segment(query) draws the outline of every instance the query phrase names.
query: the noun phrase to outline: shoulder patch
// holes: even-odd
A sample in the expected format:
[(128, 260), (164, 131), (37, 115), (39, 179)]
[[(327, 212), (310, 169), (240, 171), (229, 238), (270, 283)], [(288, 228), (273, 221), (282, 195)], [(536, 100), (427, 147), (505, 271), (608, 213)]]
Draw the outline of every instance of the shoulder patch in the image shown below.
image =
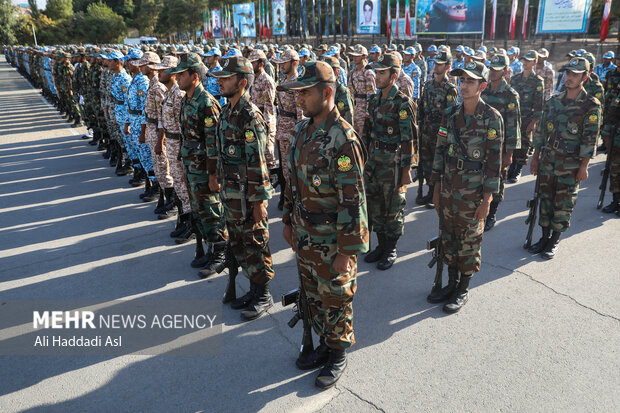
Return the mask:
[(319, 187), (321, 184), (321, 180), (320, 176), (316, 175), (313, 175), (313, 184), (315, 187)]
[(447, 136), (447, 130), (444, 126), (440, 127), (438, 131), (438, 135), (443, 136), (443, 137)]
[(337, 161), (339, 170), (345, 172), (351, 170), (353, 166), (352, 167), (350, 156), (349, 158), (347, 155), (343, 155), (339, 157)]
[(251, 130), (246, 130), (245, 133), (245, 139), (247, 143), (250, 143), (255, 141), (256, 139), (254, 132)]
[(337, 102), (337, 106), (339, 110), (343, 110), (345, 106), (344, 103), (345, 102), (339, 101)]
[(591, 123), (597, 123), (598, 121), (598, 115), (596, 114), (592, 114), (588, 117), (588, 121)]
[(539, 92), (543, 90), (543, 87), (539, 85), (539, 86), (536, 87), (536, 90)]
[(211, 117), (207, 117), (205, 120), (205, 125), (208, 127), (212, 127), (214, 124), (214, 122), (212, 118)]
[(401, 110), (399, 113), (399, 118), (403, 120), (408, 118), (408, 114), (407, 114), (406, 110)]
[(453, 95), (449, 94), (447, 96), (447, 100), (450, 101), (454, 100), (453, 99)]
[(497, 138), (497, 131), (495, 129), (491, 128), (489, 128), (488, 131), (488, 138), (489, 140), (493, 140)]
[(508, 109), (510, 110), (514, 110), (515, 108), (515, 103), (512, 102), (508, 104)]

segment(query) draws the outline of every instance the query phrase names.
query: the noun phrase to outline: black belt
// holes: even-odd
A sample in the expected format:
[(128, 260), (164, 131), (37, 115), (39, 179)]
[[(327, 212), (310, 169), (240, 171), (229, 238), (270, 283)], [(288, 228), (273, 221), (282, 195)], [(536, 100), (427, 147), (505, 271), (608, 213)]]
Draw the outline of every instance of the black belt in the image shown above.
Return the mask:
[(120, 105), (124, 105), (125, 103), (124, 101), (116, 99), (117, 98), (112, 97), (113, 100), (116, 104)]
[(221, 99), (221, 95), (213, 95), (213, 97), (217, 100)]
[(377, 140), (374, 140), (374, 143), (370, 145), (372, 148), (377, 149), (383, 150), (394, 151), (398, 150), (400, 148), (400, 144), (398, 143), (388, 143)]
[(196, 149), (200, 147), (200, 142), (188, 140), (185, 139), (183, 142), (183, 146), (190, 149)]
[(239, 165), (231, 164), (223, 164), (222, 167), (225, 172), (229, 173), (238, 174), (239, 172)]
[(167, 131), (169, 130), (164, 129), (166, 137), (167, 138), (178, 140), (181, 139), (182, 135), (179, 133), (175, 133)]
[(456, 157), (448, 157), (448, 164), (451, 166), (455, 166), (457, 170), (482, 170), (483, 166), (483, 162), (478, 161), (474, 161), (464, 160), (460, 158)]
[(297, 116), (296, 112), (288, 112), (283, 110), (279, 110), (278, 113), (280, 115), (287, 117), (296, 118)]
[(132, 115), (141, 115), (144, 113), (140, 110), (136, 110), (130, 109), (128, 107), (128, 113)]
[(330, 214), (324, 213), (312, 213), (308, 212), (304, 207), (296, 206), (296, 212), (299, 217), (313, 225), (325, 224), (329, 224), (337, 221), (337, 213)]
[(367, 95), (365, 94), (361, 94), (355, 93), (354, 96), (356, 98), (363, 99), (367, 99)]
[(566, 152), (573, 153), (577, 152), (579, 150), (580, 146), (575, 144), (570, 144), (566, 142), (561, 141), (557, 139), (554, 139), (553, 142), (550, 142), (550, 148), (555, 149), (553, 150), (558, 150), (558, 149)]
[(158, 119), (155, 118), (145, 117), (146, 122), (148, 123), (155, 124), (157, 125), (158, 123)]

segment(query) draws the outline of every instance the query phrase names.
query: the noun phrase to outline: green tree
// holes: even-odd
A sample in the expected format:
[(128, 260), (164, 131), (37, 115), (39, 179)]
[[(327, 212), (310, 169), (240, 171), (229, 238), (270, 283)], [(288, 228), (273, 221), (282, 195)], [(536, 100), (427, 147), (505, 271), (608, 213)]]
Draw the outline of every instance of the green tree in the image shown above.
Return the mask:
[(124, 20), (120, 15), (116, 13), (107, 5), (101, 2), (88, 5), (86, 16), (83, 21), (85, 26), (84, 31), (85, 41), (96, 43), (112, 43), (119, 40), (125, 34), (127, 29)]
[(15, 7), (12, 5), (11, 0), (0, 0), (0, 44), (13, 44), (17, 42), (14, 31), (17, 24), (17, 21), (15, 17)]
[(139, 31), (141, 35), (152, 35), (155, 31), (155, 27), (158, 21), (158, 16), (163, 8), (163, 0), (142, 0), (136, 13), (136, 17), (134, 20), (134, 25)]
[(45, 11), (46, 15), (53, 20), (62, 20), (70, 18), (73, 14), (73, 7), (72, 0), (48, 0)]

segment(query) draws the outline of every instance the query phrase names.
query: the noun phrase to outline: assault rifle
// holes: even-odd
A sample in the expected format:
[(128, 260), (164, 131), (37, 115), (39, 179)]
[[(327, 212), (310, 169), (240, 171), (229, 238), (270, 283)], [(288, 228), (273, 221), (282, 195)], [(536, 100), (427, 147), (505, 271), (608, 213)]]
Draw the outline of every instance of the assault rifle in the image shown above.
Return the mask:
[(298, 321), (302, 319), (303, 329), (302, 342), (298, 359), (303, 362), (306, 362), (313, 355), (314, 347), (312, 336), (311, 316), (306, 294), (302, 284), (301, 275), (300, 276), (300, 287), (287, 293), (282, 296), (282, 305), (285, 307), (295, 303), (294, 314), (288, 324), (289, 328), (294, 328)]

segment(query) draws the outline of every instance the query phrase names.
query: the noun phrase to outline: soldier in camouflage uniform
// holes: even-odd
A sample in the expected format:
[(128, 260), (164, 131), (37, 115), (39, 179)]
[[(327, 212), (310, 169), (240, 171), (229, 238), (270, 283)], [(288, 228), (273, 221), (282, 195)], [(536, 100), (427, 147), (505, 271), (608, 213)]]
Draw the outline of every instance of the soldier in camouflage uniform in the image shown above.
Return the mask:
[(594, 155), (601, 117), (601, 105), (596, 98), (587, 94), (583, 87), (590, 68), (587, 60), (581, 57), (574, 57), (564, 68), (564, 85), (566, 90), (552, 97), (547, 103), (540, 123), (534, 136), (533, 145), (535, 149), (530, 166), (532, 174), (538, 175), (540, 206), (539, 224), (542, 228), (542, 238), (528, 250), (532, 253), (540, 253), (544, 259), (552, 259), (557, 251), (561, 234), (569, 228), (571, 215), (577, 200), (579, 183), (588, 177), (587, 167), (590, 160)]
[(274, 305), (270, 290), (270, 283), (274, 276), (269, 242), (268, 221), (266, 205), (273, 192), (269, 178), (265, 155), (267, 140), (267, 127), (262, 115), (256, 106), (251, 103), (247, 89), (251, 86), (254, 76), (253, 67), (247, 59), (240, 57), (231, 57), (224, 62), (222, 71), (210, 73), (218, 80), (223, 97), (230, 99), (222, 110), (220, 121), (217, 126), (218, 169), (219, 179), (210, 175), (210, 187), (214, 192), (221, 188), (224, 205), (225, 218), (229, 233), (231, 249), (237, 261), (250, 281), (250, 292), (231, 303), (232, 308), (248, 308), (240, 314), (244, 320), (252, 320), (258, 318)]
[[(430, 181), (437, 139), (437, 132), (447, 111), (457, 104), (458, 94), (456, 86), (448, 80), (447, 74), (450, 70), (452, 59), (450, 51), (442, 51), (434, 57), (434, 75), (432, 79), (426, 82), (419, 108), (418, 118), (420, 131), (419, 146), (420, 162), (418, 166), (418, 190), (416, 201), (418, 205), (428, 204), (432, 208), (432, 197), (434, 189)], [(423, 185), (425, 180), (429, 187), (428, 195), (423, 196)]]
[(531, 151), (533, 133), (541, 117), (544, 104), (544, 80), (534, 72), (538, 56), (536, 50), (530, 50), (521, 57), (523, 65), (523, 72), (516, 75), (511, 78), (511, 85), (518, 94), (521, 114), (521, 148), (514, 151), (513, 161), (509, 169), (507, 178), (509, 183), (516, 183), (520, 178), (523, 166), (527, 164), (528, 158)]
[(124, 126), (127, 119), (126, 102), (125, 100), (127, 88), (131, 82), (131, 76), (127, 73), (122, 64), (125, 59), (122, 53), (118, 51), (113, 51), (108, 57), (110, 61), (110, 66), (112, 73), (110, 83), (110, 99), (114, 102), (113, 109), (113, 117), (118, 140), (123, 143), (123, 153), (119, 157), (119, 164), (115, 173), (120, 176), (124, 176), (133, 172), (133, 168), (132, 164), (139, 162), (133, 144), (126, 136), (124, 132)]
[(604, 102), (604, 88), (601, 80), (598, 76), (593, 70), (595, 62), (595, 58), (593, 54), (589, 53), (586, 53), (582, 56), (590, 63), (590, 70), (588, 78), (584, 83), (584, 86), (583, 86), (587, 93), (599, 100), (601, 104)]
[[(345, 120), (353, 127), (353, 119), (354, 105), (350, 90), (341, 83), (337, 81), (335, 96), (335, 103), (341, 117)], [(340, 63), (338, 59), (333, 56), (324, 56), (320, 59), (329, 64), (336, 75), (340, 69)]]
[(411, 183), (410, 169), (418, 164), (418, 155), (415, 147), (417, 143), (416, 106), (414, 102), (399, 90), (395, 83), (401, 69), (401, 58), (392, 53), (388, 53), (371, 65), (376, 73), (376, 83), (380, 91), (369, 100), (367, 116), (362, 139), (369, 151), (369, 156), (364, 172), (365, 187), (368, 197), (368, 210), (370, 223), (378, 238), (378, 246), (363, 259), (367, 262), (378, 262), (376, 267), (383, 271), (389, 269), (397, 258), (396, 245), (404, 230), (404, 213), (407, 185)]
[(81, 126), (79, 108), (76, 101), (72, 88), (72, 82), (74, 71), (74, 65), (70, 62), (68, 53), (64, 53), (64, 57), (61, 61), (61, 65), (59, 70), (64, 100), (65, 101), (64, 105), (67, 111), (69, 122), (74, 121), (73, 127)]
[(491, 60), (489, 76), (490, 83), (482, 92), (482, 99), (488, 104), (497, 110), (502, 116), (505, 130), (502, 151), (502, 168), (499, 191), (494, 195), (486, 221), (484, 230), (488, 231), (495, 225), (496, 219), (496, 212), (499, 204), (503, 199), (508, 166), (512, 163), (512, 156), (514, 151), (521, 148), (521, 114), (518, 93), (509, 85), (505, 79), (509, 63), (508, 58), (505, 54), (497, 54)]
[(450, 109), (444, 118), (439, 129), (431, 181), (434, 186), (433, 202), (440, 217), (440, 228), (444, 262), (448, 265), (449, 284), (437, 293), (429, 295), (428, 301), (437, 303), (448, 300), (442, 309), (448, 313), (458, 312), (469, 299), (468, 288), (473, 274), (480, 270), (481, 248), (485, 219), (488, 214), (493, 196), (499, 192), (504, 134), (503, 120), (500, 113), (481, 99), (481, 94), (485, 87), (489, 72), (484, 63), (471, 61), (462, 69), (454, 69), (449, 73), (460, 78), (461, 97), (463, 103)]
[(547, 60), (549, 56), (548, 49), (542, 48), (537, 52), (538, 56), (537, 64), (535, 70), (537, 75), (543, 78), (544, 82), (544, 96), (545, 102), (551, 98), (555, 89), (555, 73), (551, 65)]
[(346, 349), (355, 344), (352, 301), (357, 289), (357, 255), (368, 250), (369, 235), (363, 177), (366, 150), (351, 126), (341, 118), (335, 104), (336, 78), (331, 68), (324, 62), (308, 62), (299, 80), (285, 87), (299, 91), (299, 101), (309, 120), (297, 124), (291, 132), (292, 151), (287, 161), (291, 170), (291, 182), (287, 189), (283, 218), (285, 239), (296, 253), (298, 269), (311, 313), (313, 329), (320, 338), (320, 344), (309, 359), (297, 359), (298, 368), (305, 370), (325, 365), (316, 378), (315, 385), (323, 390), (332, 387), (338, 381), (346, 367)]
[(371, 69), (367, 68), (367, 59), (368, 53), (365, 47), (356, 44), (354, 51), (348, 54), (354, 58), (355, 69), (350, 72), (349, 83), (349, 88), (353, 97), (355, 106), (352, 125), (354, 126), (355, 130), (360, 138), (364, 133), (364, 126), (369, 98), (376, 93), (375, 73)]
[(92, 111), (92, 119), (93, 139), (89, 142), (92, 146), (99, 142), (98, 150), (102, 150), (106, 148), (108, 139), (105, 126), (105, 120), (103, 112), (100, 85), (103, 68), (98, 58), (99, 53), (92, 50), (88, 57), (90, 64), (90, 68), (86, 81), (86, 89), (84, 99), (90, 107)]
[[(608, 213), (615, 213), (620, 218), (620, 66), (618, 66), (612, 71), (608, 71), (606, 75), (605, 84), (605, 90), (604, 121), (601, 134), (604, 139), (610, 161), (609, 190), (612, 194), (613, 198), (611, 203), (603, 208), (603, 212)], [(620, 65), (620, 55), (615, 61)]]
[[(87, 128), (93, 129), (94, 117), (91, 103), (85, 100), (86, 91), (88, 84), (88, 80), (90, 68), (90, 64), (86, 57), (86, 53), (84, 48), (80, 48), (77, 55), (78, 62), (73, 77), (72, 88), (79, 112)], [(90, 136), (84, 134), (83, 138), (89, 138)], [(84, 103), (80, 103), (81, 100)]]

